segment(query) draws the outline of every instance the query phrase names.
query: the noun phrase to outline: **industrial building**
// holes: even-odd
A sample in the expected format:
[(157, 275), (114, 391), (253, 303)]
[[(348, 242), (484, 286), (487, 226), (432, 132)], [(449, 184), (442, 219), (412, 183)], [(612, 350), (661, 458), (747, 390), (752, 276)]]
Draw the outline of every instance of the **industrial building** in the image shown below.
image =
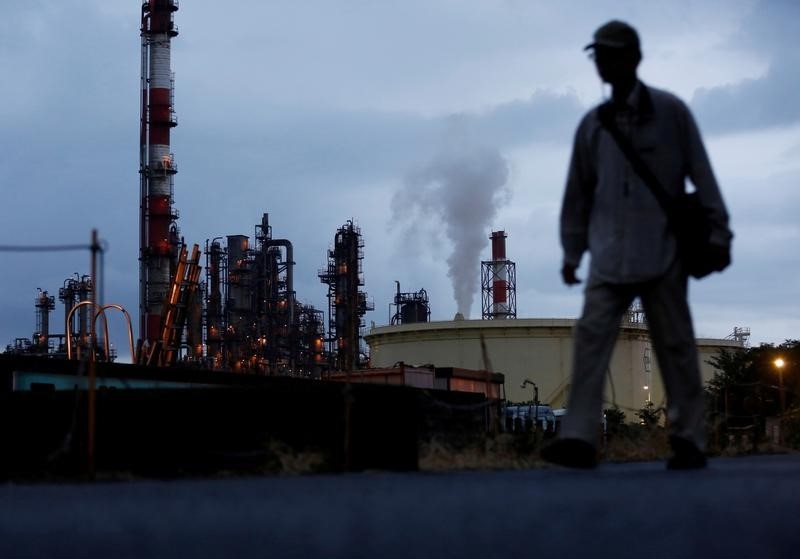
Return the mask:
[[(10, 354), (67, 358), (68, 348), (74, 348), (74, 356), (81, 357), (88, 349), (90, 344), (89, 339), (91, 317), (93, 316), (87, 304), (80, 305), (81, 301), (88, 301), (94, 290), (93, 281), (89, 275), (80, 275), (76, 273), (73, 277), (66, 278), (58, 292), (58, 300), (62, 303), (64, 313), (62, 321), (56, 321), (54, 326), (50, 315), (56, 308), (55, 296), (51, 296), (47, 290), (38, 289), (34, 300), (36, 327), (31, 338), (19, 337), (6, 346), (5, 352)], [(106, 350), (105, 339), (95, 347), (104, 361), (114, 361), (117, 355), (114, 347), (109, 343)]]
[(201, 361), (207, 368), (272, 375), (294, 375), (319, 377), (325, 363), (323, 348), (324, 329), (322, 311), (297, 302), (294, 286), (294, 249), (290, 240), (273, 238), (268, 213), (255, 228), (255, 243), (251, 245), (250, 237), (243, 235), (228, 235), (224, 247), (220, 238), (206, 241), (206, 280), (200, 289), (206, 294), (203, 312), (197, 312), (197, 318), (202, 320), (203, 344), (199, 335), (196, 358), (189, 357), (188, 361)]
[[(143, 0), (141, 6), (140, 35), (141, 40), (139, 182), (139, 280), (138, 343), (133, 344), (134, 334), (127, 311), (118, 305), (101, 305), (94, 295), (94, 279), (90, 274), (67, 279), (58, 294), (65, 311), (63, 329), (51, 325), (50, 315), (55, 309), (55, 297), (40, 288), (35, 300), (36, 329), (31, 338), (18, 338), (6, 347), (6, 353), (53, 358), (80, 358), (88, 354), (97, 361), (113, 361), (117, 355), (108, 339), (105, 311), (112, 308), (122, 311), (128, 321), (132, 359), (139, 364), (160, 367), (182, 366), (267, 375), (288, 375), (318, 378), (325, 372), (357, 369), (368, 362), (362, 337), (364, 313), (374, 308), (361, 290), (364, 280), (362, 269), (364, 242), (359, 229), (351, 219), (336, 232), (326, 268), (319, 273), (319, 280), (328, 287), (328, 330), (323, 311), (298, 302), (294, 287), (294, 250), (290, 240), (274, 238), (265, 212), (253, 235), (232, 234), (207, 240), (203, 252), (198, 244), (188, 245), (181, 236), (177, 223), (179, 214), (174, 205), (175, 178), (178, 170), (171, 144), (171, 133), (178, 123), (174, 107), (175, 78), (171, 64), (172, 41), (179, 35), (174, 16), (180, 7), (176, 0)], [(102, 317), (102, 338), (94, 329)]]
[[(534, 390), (538, 395), (538, 400), (555, 408), (565, 407), (569, 390), (573, 355), (573, 330), (576, 320), (561, 318), (516, 318), (515, 264), (506, 257), (505, 231), (491, 232), (492, 259), (482, 262), (482, 320), (465, 320), (458, 314), (455, 320), (430, 322), (416, 311), (418, 302), (400, 297), (399, 286), (395, 302), (398, 306), (397, 316), (418, 318), (371, 328), (365, 339), (370, 347), (371, 367), (391, 367), (401, 363), (411, 366), (451, 367), (499, 372), (505, 375), (505, 395), (510, 402), (534, 401)], [(659, 405), (666, 399), (643, 311), (635, 302), (622, 322), (616, 347), (611, 360), (605, 394), (607, 403), (629, 411), (641, 409), (648, 401)], [(744, 347), (750, 330), (737, 328), (728, 339), (697, 339), (704, 382), (713, 377), (714, 370), (707, 360), (721, 350)], [(405, 304), (412, 306), (406, 313)]]
[(366, 312), (374, 310), (374, 305), (368, 301), (366, 293), (359, 290), (365, 284), (362, 268), (364, 242), (359, 228), (350, 220), (336, 231), (333, 248), (328, 251), (328, 266), (317, 274), (321, 282), (328, 285), (329, 334), (327, 339), (332, 369), (347, 371), (356, 369), (366, 364), (367, 358), (362, 343), (361, 330), (364, 325), (363, 318)]
[[(415, 366), (428, 365), (495, 371), (505, 374), (506, 397), (512, 402), (532, 401), (532, 388), (521, 388), (526, 378), (538, 386), (540, 401), (555, 407), (564, 407), (569, 389), (572, 363), (574, 319), (556, 319), (532, 318), (500, 321), (490, 320), (461, 320), (381, 326), (372, 328), (365, 337), (371, 351), (371, 366), (376, 367), (390, 367), (399, 362)], [(664, 392), (646, 323), (633, 321), (630, 316), (623, 322), (610, 366), (606, 395), (609, 406), (615, 403), (622, 409), (637, 410), (650, 401), (658, 405), (664, 400)], [(712, 377), (714, 370), (706, 361), (722, 348), (731, 349), (743, 347), (743, 341), (734, 339), (697, 339), (704, 382)]]

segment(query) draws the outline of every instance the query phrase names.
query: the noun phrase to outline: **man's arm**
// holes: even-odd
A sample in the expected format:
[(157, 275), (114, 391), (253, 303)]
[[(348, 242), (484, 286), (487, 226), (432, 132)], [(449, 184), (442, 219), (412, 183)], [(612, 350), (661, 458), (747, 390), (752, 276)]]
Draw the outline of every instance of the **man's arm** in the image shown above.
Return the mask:
[(576, 131), (566, 186), (563, 198), (560, 219), (560, 236), (564, 255), (561, 273), (565, 283), (569, 285), (575, 284), (580, 282), (575, 273), (580, 263), (583, 253), (588, 247), (588, 228), (596, 179), (589, 151), (588, 142), (586, 138), (586, 116)]

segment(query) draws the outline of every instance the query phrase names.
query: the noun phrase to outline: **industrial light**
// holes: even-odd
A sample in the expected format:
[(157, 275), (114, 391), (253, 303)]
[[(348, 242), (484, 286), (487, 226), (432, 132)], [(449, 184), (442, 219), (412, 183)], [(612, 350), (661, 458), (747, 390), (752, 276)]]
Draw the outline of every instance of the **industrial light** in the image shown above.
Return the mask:
[(776, 358), (773, 363), (779, 369), (780, 369), (784, 367), (785, 363), (784, 359), (780, 358)]

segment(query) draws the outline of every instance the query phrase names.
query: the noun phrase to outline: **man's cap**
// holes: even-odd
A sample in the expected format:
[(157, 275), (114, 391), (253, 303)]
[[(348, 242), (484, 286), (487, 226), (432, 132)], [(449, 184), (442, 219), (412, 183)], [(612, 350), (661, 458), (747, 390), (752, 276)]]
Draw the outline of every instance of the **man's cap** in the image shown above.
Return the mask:
[(593, 36), (594, 41), (584, 47), (584, 50), (592, 49), (599, 46), (604, 47), (624, 49), (632, 48), (639, 49), (640, 45), (639, 37), (637, 32), (631, 25), (619, 20), (611, 20), (596, 30)]

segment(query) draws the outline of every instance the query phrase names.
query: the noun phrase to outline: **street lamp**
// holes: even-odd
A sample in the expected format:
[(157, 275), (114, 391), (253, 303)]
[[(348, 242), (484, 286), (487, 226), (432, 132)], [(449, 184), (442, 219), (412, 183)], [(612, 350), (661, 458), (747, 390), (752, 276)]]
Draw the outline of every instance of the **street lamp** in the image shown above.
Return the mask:
[(783, 381), (783, 369), (786, 364), (785, 360), (781, 357), (777, 357), (773, 362), (778, 371), (779, 381), (779, 390), (781, 410), (781, 415), (783, 416), (785, 412), (785, 395)]
[(535, 430), (538, 430), (538, 408), (539, 404), (538, 391), (538, 386), (532, 380), (525, 378), (520, 387), (523, 389), (528, 385), (533, 385), (533, 398), (534, 410), (533, 425)]

